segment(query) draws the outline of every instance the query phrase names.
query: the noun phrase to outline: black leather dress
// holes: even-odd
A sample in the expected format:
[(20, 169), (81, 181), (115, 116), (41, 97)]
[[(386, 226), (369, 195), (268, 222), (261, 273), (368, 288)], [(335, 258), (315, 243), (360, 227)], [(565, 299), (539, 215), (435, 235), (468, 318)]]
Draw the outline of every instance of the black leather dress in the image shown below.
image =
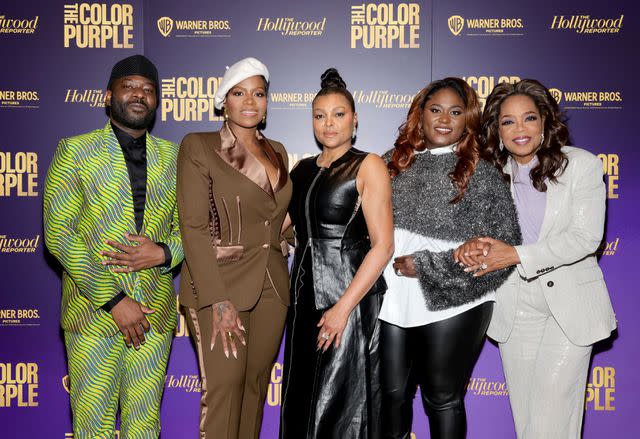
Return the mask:
[(386, 286), (381, 276), (355, 309), (351, 313), (339, 348), (330, 347), (325, 353), (315, 351), (319, 329), (317, 325), (324, 311), (332, 306), (341, 297), (370, 248), (368, 233), (356, 186), (357, 172), (367, 154), (352, 148), (326, 168), (317, 167), (316, 156), (302, 160), (292, 172), (293, 195), (289, 209), (296, 235), (296, 247), (291, 279), (292, 306), (289, 311), (285, 349), (284, 378), (280, 437), (289, 439), (320, 438), (324, 439), (379, 438), (380, 400), (378, 343), (379, 339), (379, 324), (377, 318)]

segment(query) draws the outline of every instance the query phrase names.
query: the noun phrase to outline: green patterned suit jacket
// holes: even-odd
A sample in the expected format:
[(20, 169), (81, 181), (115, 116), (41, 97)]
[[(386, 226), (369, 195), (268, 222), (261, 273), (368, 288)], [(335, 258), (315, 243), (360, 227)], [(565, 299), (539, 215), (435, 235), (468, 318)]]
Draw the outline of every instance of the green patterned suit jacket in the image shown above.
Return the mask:
[(64, 330), (99, 337), (113, 336), (118, 330), (111, 316), (100, 308), (120, 291), (156, 311), (147, 317), (152, 327), (159, 332), (173, 331), (176, 323), (176, 304), (171, 269), (183, 260), (183, 252), (179, 228), (175, 189), (177, 145), (147, 134), (147, 186), (143, 225), (141, 232), (155, 242), (165, 242), (172, 254), (171, 267), (147, 269), (131, 273), (114, 273), (109, 267), (101, 264), (105, 257), (98, 252), (113, 249), (104, 243), (108, 239), (131, 245), (124, 236), (126, 232), (136, 234), (132, 192), (124, 155), (109, 122), (105, 127), (86, 134), (64, 139), (59, 143), (47, 175), (44, 192), (44, 234), (47, 247), (63, 266), (62, 288), (61, 325)]

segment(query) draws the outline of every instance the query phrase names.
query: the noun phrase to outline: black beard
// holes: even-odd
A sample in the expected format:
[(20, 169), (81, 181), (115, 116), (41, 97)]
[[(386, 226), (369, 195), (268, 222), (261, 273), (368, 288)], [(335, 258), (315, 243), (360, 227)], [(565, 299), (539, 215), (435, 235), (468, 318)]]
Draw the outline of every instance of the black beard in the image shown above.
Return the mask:
[(154, 119), (155, 115), (155, 110), (151, 110), (145, 102), (141, 100), (130, 102), (133, 103), (139, 103), (146, 106), (148, 110), (146, 114), (139, 116), (132, 116), (127, 113), (126, 108), (126, 104), (125, 102), (114, 100), (110, 108), (110, 114), (113, 119), (125, 127), (131, 129), (139, 130), (148, 128)]

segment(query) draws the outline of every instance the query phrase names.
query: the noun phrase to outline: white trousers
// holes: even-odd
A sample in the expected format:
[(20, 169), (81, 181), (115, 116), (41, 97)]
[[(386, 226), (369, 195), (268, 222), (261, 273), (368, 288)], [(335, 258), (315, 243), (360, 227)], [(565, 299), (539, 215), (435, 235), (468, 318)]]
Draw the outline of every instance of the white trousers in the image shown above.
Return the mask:
[(551, 313), (538, 280), (530, 283), (521, 280), (514, 327), (509, 339), (499, 345), (518, 439), (580, 439), (583, 415), (585, 410), (585, 391), (592, 346), (577, 346), (570, 342)]

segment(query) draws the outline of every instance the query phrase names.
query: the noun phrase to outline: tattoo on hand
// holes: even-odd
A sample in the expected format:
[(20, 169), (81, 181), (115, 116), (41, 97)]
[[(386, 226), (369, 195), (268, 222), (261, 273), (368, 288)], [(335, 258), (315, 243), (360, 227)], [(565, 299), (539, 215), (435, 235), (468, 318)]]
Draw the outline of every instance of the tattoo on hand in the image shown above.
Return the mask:
[(223, 313), (227, 311), (230, 308), (228, 304), (224, 303), (221, 303), (217, 305), (217, 311), (219, 319), (222, 320), (223, 318)]

